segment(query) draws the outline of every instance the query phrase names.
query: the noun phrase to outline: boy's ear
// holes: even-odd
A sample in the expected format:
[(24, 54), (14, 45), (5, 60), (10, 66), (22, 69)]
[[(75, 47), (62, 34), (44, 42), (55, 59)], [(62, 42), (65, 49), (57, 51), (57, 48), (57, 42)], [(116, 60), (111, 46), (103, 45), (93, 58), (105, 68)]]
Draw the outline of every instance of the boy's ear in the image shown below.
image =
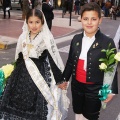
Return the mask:
[(99, 24), (101, 24), (102, 20), (102, 16), (99, 21)]

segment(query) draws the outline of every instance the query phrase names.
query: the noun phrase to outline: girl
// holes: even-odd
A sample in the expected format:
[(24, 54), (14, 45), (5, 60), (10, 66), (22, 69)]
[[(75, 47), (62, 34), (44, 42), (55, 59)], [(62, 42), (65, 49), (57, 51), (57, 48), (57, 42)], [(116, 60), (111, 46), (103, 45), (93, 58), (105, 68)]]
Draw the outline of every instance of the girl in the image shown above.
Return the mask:
[(67, 110), (69, 103), (69, 101), (67, 97), (65, 92), (58, 88), (56, 84), (60, 82), (61, 78), (61, 76), (64, 66), (55, 43), (53, 37), (48, 28), (43, 14), (40, 10), (34, 9), (33, 10), (29, 10), (29, 11), (26, 16), (26, 20), (23, 27), (23, 32), (20, 36), (17, 45), (15, 58), (16, 60), (16, 67), (15, 69), (8, 80), (8, 82), (2, 98), (2, 102), (0, 110), (2, 115), (3, 120), (14, 120), (12, 119), (19, 120), (63, 120), (66, 118), (67, 114)]

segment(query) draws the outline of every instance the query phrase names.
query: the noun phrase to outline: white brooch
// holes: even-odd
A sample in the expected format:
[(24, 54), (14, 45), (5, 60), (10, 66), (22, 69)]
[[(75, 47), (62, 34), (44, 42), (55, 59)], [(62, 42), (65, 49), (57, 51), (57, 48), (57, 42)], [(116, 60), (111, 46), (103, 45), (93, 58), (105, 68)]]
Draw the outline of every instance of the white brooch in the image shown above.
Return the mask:
[(96, 43), (96, 46), (98, 46), (98, 43)]
[(97, 43), (93, 45), (93, 49), (94, 48), (98, 46), (98, 43)]
[(23, 47), (27, 46), (26, 45), (25, 41), (23, 44)]
[(95, 48), (95, 44), (94, 43), (93, 48)]
[(78, 43), (77, 41), (76, 46), (79, 46), (79, 42)]

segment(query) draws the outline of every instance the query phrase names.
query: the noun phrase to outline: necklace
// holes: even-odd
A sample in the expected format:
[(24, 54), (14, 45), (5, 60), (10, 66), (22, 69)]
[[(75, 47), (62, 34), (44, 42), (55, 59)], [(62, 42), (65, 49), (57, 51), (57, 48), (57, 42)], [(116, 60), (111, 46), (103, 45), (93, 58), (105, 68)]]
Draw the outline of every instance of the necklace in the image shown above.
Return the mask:
[(40, 32), (37, 33), (33, 39), (31, 39), (31, 32), (30, 30), (29, 35), (30, 42), (36, 38)]

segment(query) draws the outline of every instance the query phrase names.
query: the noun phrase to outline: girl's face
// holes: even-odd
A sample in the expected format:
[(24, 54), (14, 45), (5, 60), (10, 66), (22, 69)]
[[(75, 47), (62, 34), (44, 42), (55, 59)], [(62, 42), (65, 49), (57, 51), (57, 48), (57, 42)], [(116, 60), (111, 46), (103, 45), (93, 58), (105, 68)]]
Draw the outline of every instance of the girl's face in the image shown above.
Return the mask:
[(28, 23), (28, 27), (30, 32), (31, 30), (31, 34), (37, 34), (39, 31), (40, 33), (40, 31), (42, 27), (41, 19), (35, 16), (31, 16), (30, 18), (29, 16)]
[(98, 13), (95, 11), (85, 11), (83, 14), (82, 19), (81, 17), (82, 26), (87, 36), (90, 37), (94, 36), (98, 29), (98, 27), (102, 20), (103, 19), (99, 18)]

